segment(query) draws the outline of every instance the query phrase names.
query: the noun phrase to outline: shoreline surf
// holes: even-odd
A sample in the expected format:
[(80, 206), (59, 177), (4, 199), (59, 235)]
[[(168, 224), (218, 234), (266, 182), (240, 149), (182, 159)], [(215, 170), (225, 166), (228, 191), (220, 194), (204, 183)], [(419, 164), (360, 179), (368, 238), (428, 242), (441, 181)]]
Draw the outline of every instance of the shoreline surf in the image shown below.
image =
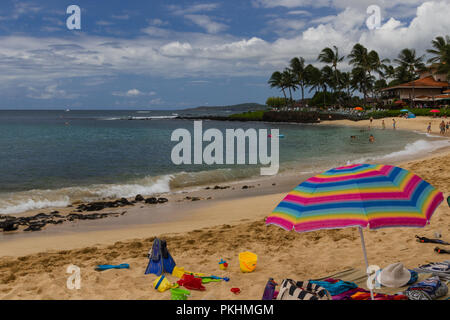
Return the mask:
[[(74, 204), (121, 198), (131, 198), (139, 194), (145, 196), (164, 195), (193, 191), (214, 184), (237, 184), (247, 181), (251, 182), (263, 179), (258, 174), (258, 166), (254, 168), (244, 169), (221, 168), (194, 172), (187, 172), (183, 171), (154, 177), (150, 176), (120, 183), (104, 184), (96, 184), (84, 186), (76, 186), (57, 189), (37, 189), (26, 191), (0, 194), (0, 213), (5, 215), (24, 214), (38, 210), (59, 209)], [(406, 144), (402, 150), (389, 152), (385, 151), (377, 155), (340, 161), (335, 165), (344, 165), (352, 163), (376, 162), (378, 161), (389, 162), (393, 164), (414, 159), (420, 154), (433, 152), (450, 146), (450, 141), (444, 137), (432, 136), (433, 140), (418, 139), (411, 143)], [(281, 178), (295, 173), (312, 174), (328, 169), (329, 163), (324, 163), (320, 166), (306, 167), (294, 160), (283, 162), (277, 176)], [(364, 122), (352, 123), (352, 126), (364, 127)], [(334, 121), (320, 125), (335, 126)], [(345, 126), (349, 123), (339, 123), (338, 126)], [(408, 131), (417, 131), (417, 129)]]

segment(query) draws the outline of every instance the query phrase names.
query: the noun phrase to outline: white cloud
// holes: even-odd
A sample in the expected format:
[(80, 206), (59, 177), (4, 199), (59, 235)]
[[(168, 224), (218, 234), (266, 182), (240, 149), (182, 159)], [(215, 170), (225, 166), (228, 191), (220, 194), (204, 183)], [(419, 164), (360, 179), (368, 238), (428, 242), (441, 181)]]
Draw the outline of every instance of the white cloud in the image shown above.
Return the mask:
[(160, 51), (163, 55), (168, 56), (176, 57), (179, 56), (188, 56), (192, 54), (192, 46), (188, 43), (181, 43), (177, 41), (176, 42), (172, 42), (165, 45), (161, 47)]
[(153, 99), (149, 101), (149, 105), (162, 105), (164, 103), (162, 99), (160, 98), (157, 98)]
[(298, 15), (309, 16), (313, 15), (308, 11), (304, 10), (293, 10), (288, 12), (288, 15)]
[(150, 25), (159, 27), (161, 26), (165, 26), (169, 24), (167, 21), (164, 21), (158, 18), (154, 18), (156, 19), (150, 19), (149, 22)]
[(143, 92), (139, 90), (134, 88), (135, 89), (131, 89), (125, 92), (119, 92), (117, 91), (112, 93), (112, 95), (116, 96), (125, 97), (132, 97), (147, 96), (151, 96), (156, 95), (156, 92), (152, 91), (148, 92)]
[(197, 4), (184, 7), (177, 5), (169, 5), (168, 7), (171, 12), (176, 15), (183, 15), (201, 12), (209, 11), (213, 11), (217, 9), (220, 5), (219, 3), (204, 3), (202, 4)]
[(184, 17), (192, 22), (197, 25), (203, 28), (209, 33), (213, 33), (213, 34), (221, 32), (228, 28), (228, 26), (222, 23), (216, 22), (212, 20), (209, 16), (205, 15), (191, 14), (189, 14), (184, 16)]
[(329, 6), (331, 1), (329, 0), (253, 0), (252, 2), (255, 7), (263, 7), (267, 8), (282, 7), (290, 8), (305, 7), (322, 7)]
[(47, 86), (42, 89), (37, 89), (33, 87), (28, 87), (28, 92), (27, 96), (28, 98), (45, 100), (54, 99), (73, 99), (79, 97), (79, 95), (77, 94), (70, 94), (65, 91), (65, 90), (60, 89), (59, 90), (57, 85), (56, 84), (52, 84)]
[(113, 23), (108, 21), (102, 20), (100, 20), (96, 22), (97, 25), (102, 26), (108, 26), (113, 25)]

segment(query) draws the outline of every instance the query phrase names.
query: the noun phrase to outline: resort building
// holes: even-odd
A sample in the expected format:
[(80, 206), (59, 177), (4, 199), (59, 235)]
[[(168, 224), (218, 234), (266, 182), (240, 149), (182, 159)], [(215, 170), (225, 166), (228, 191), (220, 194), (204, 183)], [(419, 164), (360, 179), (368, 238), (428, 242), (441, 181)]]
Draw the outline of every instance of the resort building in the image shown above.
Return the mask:
[(437, 73), (437, 69), (433, 66), (420, 74), (419, 79), (406, 83), (386, 88), (381, 90), (384, 104), (391, 104), (398, 99), (409, 102), (413, 101), (419, 103), (426, 103), (432, 105), (440, 101), (450, 99), (450, 84), (447, 80), (447, 75)]

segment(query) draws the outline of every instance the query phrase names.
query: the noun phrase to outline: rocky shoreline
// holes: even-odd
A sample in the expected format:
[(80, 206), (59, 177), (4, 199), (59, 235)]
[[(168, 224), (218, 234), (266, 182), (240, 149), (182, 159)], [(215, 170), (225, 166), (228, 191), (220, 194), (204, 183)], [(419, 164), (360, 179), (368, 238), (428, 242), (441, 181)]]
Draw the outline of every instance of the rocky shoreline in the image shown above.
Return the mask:
[(364, 118), (357, 115), (351, 114), (344, 114), (327, 112), (309, 111), (268, 111), (263, 114), (261, 118), (257, 118), (249, 117), (244, 114), (241, 115), (237, 114), (231, 116), (179, 116), (174, 119), (189, 120), (203, 120), (245, 122), (255, 121), (262, 122), (287, 123), (305, 123), (310, 124), (314, 123), (317, 124), (324, 120), (345, 120), (358, 121)]
[[(79, 220), (96, 220), (111, 217), (118, 217), (126, 214), (128, 211), (116, 212), (101, 212), (106, 209), (114, 209), (131, 207), (137, 204), (157, 205), (169, 202), (169, 198), (152, 196), (147, 198), (139, 194), (132, 199), (121, 198), (109, 201), (97, 201), (66, 206), (71, 209), (69, 213), (63, 214), (61, 212), (54, 210), (49, 213), (42, 212), (34, 215), (17, 217), (9, 215), (0, 215), (0, 229), (4, 232), (30, 232), (40, 231), (48, 225), (59, 225), (68, 222), (73, 222)], [(176, 201), (190, 201), (211, 200), (212, 197), (185, 196), (183, 199)], [(221, 190), (230, 189), (232, 186), (224, 186), (216, 185), (212, 187), (205, 187), (204, 190)], [(240, 189), (250, 189), (256, 186), (244, 185)]]
[[(116, 212), (103, 212), (99, 213), (93, 211), (101, 211), (105, 209), (112, 209), (133, 206), (138, 203), (155, 204), (161, 204), (170, 201), (166, 198), (161, 198), (151, 197), (146, 199), (141, 195), (137, 195), (134, 200), (130, 201), (128, 199), (124, 198), (112, 201), (99, 201), (80, 204), (73, 210), (69, 214), (63, 215), (58, 211), (53, 211), (49, 213), (39, 213), (32, 216), (22, 217), (18, 217), (7, 215), (0, 215), (0, 228), (3, 232), (20, 231), (28, 232), (31, 231), (41, 231), (46, 225), (50, 224), (57, 225), (68, 221), (71, 222), (78, 220), (95, 220), (110, 217), (117, 217), (126, 213), (126, 210), (120, 213)], [(69, 209), (74, 205), (68, 205)]]

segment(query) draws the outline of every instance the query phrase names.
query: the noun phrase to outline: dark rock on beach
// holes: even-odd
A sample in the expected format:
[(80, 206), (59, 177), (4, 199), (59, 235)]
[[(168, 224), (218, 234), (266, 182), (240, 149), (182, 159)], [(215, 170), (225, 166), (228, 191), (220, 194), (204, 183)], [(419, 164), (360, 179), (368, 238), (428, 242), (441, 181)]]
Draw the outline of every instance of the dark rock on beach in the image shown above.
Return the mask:
[(230, 186), (222, 186), (224, 187), (216, 185), (214, 188), (214, 190), (222, 190), (230, 188)]
[(156, 204), (158, 202), (157, 198), (153, 197), (149, 198), (148, 197), (145, 201), (145, 203), (150, 204)]
[(29, 225), (28, 228), (24, 229), (24, 231), (41, 231), (42, 228), (48, 223), (41, 221), (39, 222), (34, 222)]
[(168, 199), (166, 198), (158, 198), (157, 202), (160, 203), (164, 203), (168, 202)]
[(137, 196), (136, 194), (135, 200), (136, 202), (140, 202), (145, 200), (143, 196), (139, 194)]
[(169, 201), (167, 198), (162, 198), (150, 197), (152, 198), (147, 198), (145, 201), (145, 203), (150, 204), (165, 203)]
[(12, 221), (6, 221), (1, 223), (0, 224), (0, 228), (2, 228), (4, 232), (10, 231), (14, 231), (18, 229), (18, 224), (17, 224)]
[(92, 211), (100, 211), (106, 208), (114, 208), (132, 205), (134, 204), (132, 203), (125, 198), (123, 198), (118, 200), (112, 201), (107, 201), (93, 202), (86, 204), (82, 204), (77, 207), (77, 212)]

